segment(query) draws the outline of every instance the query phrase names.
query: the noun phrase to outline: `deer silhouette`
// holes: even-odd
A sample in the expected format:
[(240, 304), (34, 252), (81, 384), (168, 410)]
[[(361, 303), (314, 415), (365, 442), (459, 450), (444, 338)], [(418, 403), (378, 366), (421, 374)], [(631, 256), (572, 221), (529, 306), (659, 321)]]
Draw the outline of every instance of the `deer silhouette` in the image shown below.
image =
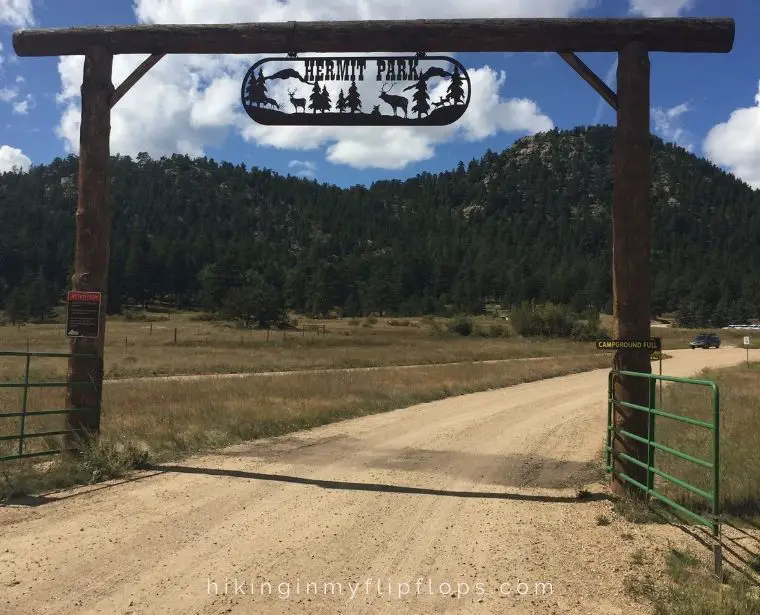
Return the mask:
[(299, 107), (302, 107), (304, 112), (306, 108), (306, 98), (294, 98), (295, 91), (288, 90), (289, 99), (295, 110), (297, 112)]
[(379, 96), (381, 100), (382, 100), (391, 106), (393, 110), (394, 116), (396, 116), (398, 108), (402, 108), (406, 118), (407, 114), (408, 99), (406, 97), (398, 95), (392, 95), (387, 93), (392, 89), (393, 85), (386, 91), (385, 87), (387, 82), (382, 86)]
[(268, 98), (265, 98), (264, 103), (266, 105), (271, 105), (276, 108), (279, 109), (279, 105), (274, 99), (270, 98), (266, 97)]
[(370, 115), (374, 117), (378, 117), (381, 116), (381, 113), (379, 109), (379, 105), (374, 105), (373, 108), (373, 110)]

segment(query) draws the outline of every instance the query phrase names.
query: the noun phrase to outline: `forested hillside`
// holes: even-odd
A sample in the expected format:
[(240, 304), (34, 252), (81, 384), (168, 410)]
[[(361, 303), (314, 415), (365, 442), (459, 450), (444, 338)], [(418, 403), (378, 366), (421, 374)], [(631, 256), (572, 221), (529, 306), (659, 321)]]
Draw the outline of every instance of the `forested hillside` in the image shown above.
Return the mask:
[[(521, 139), (501, 154), (491, 152), (450, 172), (345, 189), (238, 165), (182, 156), (152, 160), (146, 155), (113, 158), (111, 196), (113, 226), (108, 310), (119, 311), (126, 302), (172, 301), (179, 305), (244, 311), (252, 305), (273, 317), (285, 308), (319, 314), (336, 307), (348, 315), (376, 313), (421, 314), (448, 310), (475, 312), (489, 299), (509, 305), (529, 298), (608, 310), (611, 300), (611, 165), (614, 128), (597, 127), (545, 133)], [(653, 137), (653, 308), (656, 313), (679, 310), (685, 324), (718, 326), (758, 315), (760, 299), (760, 194), (706, 161)], [(77, 159), (73, 155), (21, 173), (0, 174), (0, 303), (13, 318), (40, 317), (64, 294), (73, 257)]]

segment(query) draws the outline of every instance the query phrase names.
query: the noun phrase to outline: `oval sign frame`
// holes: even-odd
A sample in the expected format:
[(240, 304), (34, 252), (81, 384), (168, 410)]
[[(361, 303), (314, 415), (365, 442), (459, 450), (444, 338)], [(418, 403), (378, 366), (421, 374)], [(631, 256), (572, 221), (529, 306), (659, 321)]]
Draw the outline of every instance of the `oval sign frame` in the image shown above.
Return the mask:
[[(265, 57), (253, 64), (245, 74), (241, 87), (241, 101), (248, 116), (256, 123), (269, 126), (444, 126), (452, 124), (461, 118), (468, 107), (471, 99), (471, 80), (465, 68), (456, 58), (439, 55), (406, 55), (402, 56), (343, 56)], [(361, 108), (363, 102), (352, 78), (322, 79), (322, 89), (318, 95), (319, 70), (326, 70), (328, 75), (338, 69), (338, 76), (348, 77), (350, 71), (355, 78), (358, 67), (362, 77), (368, 62), (383, 63), (387, 70), (390, 61), (399, 72), (409, 70), (409, 78), (393, 82), (413, 83), (401, 91), (413, 90), (409, 97), (398, 93), (391, 94), (383, 85), (371, 112)], [(289, 99), (278, 101), (267, 97), (266, 82), (272, 79), (281, 80), (292, 79), (311, 86), (311, 96), (296, 97), (289, 89)], [(432, 78), (449, 78), (450, 84), (446, 96), (435, 102), (429, 100), (427, 81)], [(261, 66), (273, 62), (302, 62), (304, 66), (303, 74), (292, 68), (282, 69), (270, 75), (264, 75)], [(324, 83), (337, 81), (347, 84), (348, 95), (332, 101)], [(434, 66), (418, 73), (418, 64), (425, 61), (446, 61), (453, 67), (447, 71)], [(394, 115), (380, 112), (381, 106), (385, 109), (393, 109)], [(423, 100), (422, 111), (415, 108), (419, 99)], [(282, 112), (282, 107), (294, 109), (291, 113)], [(313, 62), (311, 72), (307, 72), (308, 62)], [(314, 82), (305, 79), (313, 72)], [(419, 75), (416, 80), (410, 78), (412, 74)]]

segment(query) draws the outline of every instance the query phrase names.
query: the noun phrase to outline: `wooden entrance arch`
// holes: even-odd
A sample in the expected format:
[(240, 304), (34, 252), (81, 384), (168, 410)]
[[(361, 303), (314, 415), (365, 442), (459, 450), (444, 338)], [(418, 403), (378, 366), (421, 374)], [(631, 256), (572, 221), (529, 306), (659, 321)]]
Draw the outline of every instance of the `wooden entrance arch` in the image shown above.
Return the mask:
[[(107, 292), (110, 218), (108, 199), (111, 108), (166, 54), (245, 54), (409, 52), (556, 52), (617, 111), (612, 212), (613, 263), (613, 334), (616, 339), (648, 339), (650, 335), (650, 52), (689, 52), (728, 53), (733, 47), (735, 28), (733, 19), (494, 19), (254, 23), (223, 25), (163, 25), (20, 30), (13, 34), (13, 45), (18, 57), (84, 55), (75, 263), (72, 290)], [(70, 360), (68, 382), (96, 381), (97, 393), (86, 387), (69, 387), (67, 394), (68, 408), (99, 407), (103, 376), (102, 364), (106, 314), (103, 300), (98, 339), (71, 339), (73, 353), (95, 354), (99, 360), (76, 357)], [(613, 92), (573, 52), (617, 52), (617, 92)], [(116, 54), (151, 54), (118, 88), (112, 85), (112, 59)], [(646, 406), (649, 387), (643, 379), (620, 378), (616, 398)], [(651, 372), (649, 353), (633, 350), (617, 350), (614, 365), (623, 370)], [(648, 420), (644, 413), (619, 409), (614, 424), (646, 438)], [(99, 416), (81, 412), (68, 415), (69, 427), (99, 431)], [(646, 463), (646, 446), (630, 440), (614, 439), (614, 448)], [(616, 469), (646, 484), (646, 470), (634, 464), (616, 459)], [(621, 494), (628, 486), (613, 475), (613, 490)]]

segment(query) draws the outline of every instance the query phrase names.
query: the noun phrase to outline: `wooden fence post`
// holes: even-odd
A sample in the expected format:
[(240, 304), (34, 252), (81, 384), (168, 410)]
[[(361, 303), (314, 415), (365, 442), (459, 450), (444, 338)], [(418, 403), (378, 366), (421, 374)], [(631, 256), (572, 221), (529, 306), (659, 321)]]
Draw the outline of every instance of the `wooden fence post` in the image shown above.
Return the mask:
[[(614, 183), (612, 208), (613, 286), (613, 338), (625, 340), (641, 340), (650, 338), (650, 191), (651, 187), (650, 152), (650, 67), (648, 49), (644, 43), (632, 42), (622, 48), (618, 55), (617, 84), (618, 105), (614, 155)], [(616, 399), (646, 406), (650, 392), (647, 378), (622, 376), (616, 379)], [(648, 418), (645, 412), (617, 407), (614, 418), (614, 427), (647, 438)], [(620, 370), (639, 372), (652, 372), (649, 351), (616, 350), (615, 367)], [(617, 434), (613, 440), (613, 449), (646, 463), (648, 459), (646, 445)], [(615, 471), (624, 473), (643, 485), (647, 484), (647, 470), (628, 461), (614, 458), (613, 464)], [(612, 473), (612, 489), (617, 495), (640, 493), (638, 489)]]
[[(77, 356), (69, 358), (67, 398), (67, 407), (73, 410), (66, 415), (67, 428), (78, 432), (79, 436), (88, 439), (99, 432), (102, 395), (103, 365), (106, 319), (108, 269), (110, 253), (110, 211), (108, 197), (109, 182), (111, 97), (113, 92), (112, 75), (113, 56), (105, 48), (93, 47), (85, 56), (81, 94), (82, 114), (80, 134), (78, 202), (75, 216), (76, 226), (76, 241), (72, 290), (100, 292), (102, 297), (98, 338), (92, 339), (74, 338), (69, 342), (72, 354), (94, 355), (94, 359)], [(65, 438), (65, 448), (76, 448), (77, 438), (74, 433)], [(71, 386), (89, 382), (92, 386)]]

